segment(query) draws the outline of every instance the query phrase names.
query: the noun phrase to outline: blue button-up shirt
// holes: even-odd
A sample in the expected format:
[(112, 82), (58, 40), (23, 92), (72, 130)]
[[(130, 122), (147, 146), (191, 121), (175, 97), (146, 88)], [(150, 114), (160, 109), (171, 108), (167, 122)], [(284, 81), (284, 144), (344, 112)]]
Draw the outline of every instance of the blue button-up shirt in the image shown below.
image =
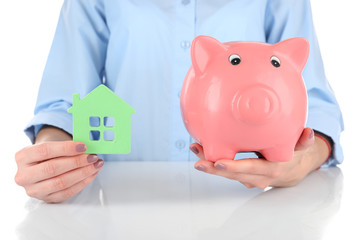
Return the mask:
[(36, 105), (34, 117), (25, 130), (32, 141), (43, 124), (53, 125), (72, 134), (72, 116), (66, 111), (72, 104), (72, 93), (79, 93), (83, 97), (103, 82), (136, 110), (136, 114), (132, 115), (132, 149), (130, 154), (117, 156), (111, 155), (102, 156), (106, 160), (151, 160), (182, 161), (195, 160), (196, 156), (189, 151), (189, 146), (193, 141), (184, 127), (180, 112), (179, 96), (184, 78), (191, 64), (190, 53), (191, 41), (198, 35), (209, 35), (223, 42), (234, 41), (258, 41), (273, 44), (285, 39), (299, 36), (307, 38), (310, 43), (310, 55), (303, 74), (309, 97), (309, 111), (307, 125), (331, 137), (334, 142), (333, 155), (326, 165), (333, 165), (341, 162), (343, 158), (338, 136), (343, 128), (342, 116), (332, 90), (326, 79), (318, 44), (314, 30), (309, 0), (171, 0), (65, 0), (63, 5), (54, 39), (43, 76)]

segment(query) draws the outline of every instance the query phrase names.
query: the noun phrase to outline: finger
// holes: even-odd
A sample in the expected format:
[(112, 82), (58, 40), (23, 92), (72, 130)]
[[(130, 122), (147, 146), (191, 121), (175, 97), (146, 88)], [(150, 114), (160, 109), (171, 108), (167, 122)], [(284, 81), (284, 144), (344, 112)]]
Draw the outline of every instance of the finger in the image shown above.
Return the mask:
[(295, 151), (299, 151), (304, 150), (313, 145), (315, 140), (314, 135), (314, 131), (310, 128), (305, 128), (302, 133), (295, 147)]
[(86, 151), (86, 146), (84, 143), (73, 141), (55, 141), (53, 142), (46, 142), (34, 145), (27, 147), (16, 153), (15, 158), (19, 166), (20, 165), (25, 164), (29, 164), (46, 160), (53, 158), (65, 156), (72, 156), (77, 155)]
[(104, 164), (103, 160), (99, 159), (96, 163), (80, 168), (71, 171), (55, 177), (50, 179), (45, 180), (34, 184), (26, 189), (28, 195), (36, 198), (41, 199), (48, 195), (68, 188), (90, 176), (94, 174), (100, 170)]
[(245, 182), (241, 184), (245, 185), (247, 188), (252, 189), (250, 188), (255, 188), (255, 186), (249, 183), (245, 183)]
[(205, 159), (205, 157), (204, 153), (203, 148), (200, 144), (196, 143), (194, 143), (190, 145), (190, 150), (195, 154), (201, 159)]
[(214, 163), (210, 161), (204, 160), (198, 160), (194, 165), (194, 166), (197, 170), (202, 171), (207, 173), (224, 177), (231, 179), (235, 179), (235, 177), (236, 173), (220, 170), (214, 167)]
[(202, 159), (198, 161), (194, 164), (194, 168), (195, 168), (200, 171), (206, 172), (210, 169), (214, 168), (214, 163), (203, 159)]
[(61, 202), (77, 194), (78, 193), (93, 181), (96, 177), (98, 173), (99, 172), (97, 172), (92, 175), (86, 178), (70, 187), (66, 189), (53, 193), (49, 195), (44, 198), (44, 201), (48, 203), (56, 203)]
[[(213, 163), (209, 161), (205, 160), (199, 160), (199, 161), (195, 163), (195, 168), (201, 171), (211, 174), (227, 178), (229, 179), (238, 181), (242, 183), (246, 186), (246, 185), (250, 188), (256, 187), (262, 189), (264, 189), (270, 185), (270, 181), (271, 179), (267, 176), (263, 175), (251, 174), (246, 174), (221, 170), (215, 168)], [(235, 161), (233, 160), (226, 160), (229, 161)], [(237, 161), (241, 161), (243, 160), (239, 160)]]
[(21, 170), (21, 175), (24, 176), (20, 181), (25, 185), (34, 183), (55, 177), (69, 171), (89, 165), (94, 163), (98, 161), (99, 159), (97, 155), (80, 154), (75, 156), (54, 158), (50, 160), (46, 161), (40, 163)]
[(264, 189), (270, 186), (271, 180), (263, 176), (257, 175), (250, 175), (242, 174), (238, 176), (237, 180), (248, 188), (255, 188)]
[(275, 175), (275, 171), (276, 173), (278, 166), (277, 168), (278, 163), (270, 162), (264, 159), (258, 159), (254, 158), (254, 159), (250, 158), (252, 159), (230, 160), (220, 160), (215, 163), (214, 166), (216, 169), (232, 173), (238, 173), (256, 175), (271, 176)]

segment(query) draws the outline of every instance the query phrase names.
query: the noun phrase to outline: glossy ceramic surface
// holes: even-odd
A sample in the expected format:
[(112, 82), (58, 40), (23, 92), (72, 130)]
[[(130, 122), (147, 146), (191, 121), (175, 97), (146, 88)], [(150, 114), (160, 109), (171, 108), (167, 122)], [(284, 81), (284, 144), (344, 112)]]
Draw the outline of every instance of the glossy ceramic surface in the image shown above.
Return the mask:
[(214, 161), (221, 159), (234, 159), (236, 153), (244, 151), (259, 151), (268, 161), (288, 161), (292, 159), (294, 147), (305, 126), (307, 114), (307, 95), (301, 73), (307, 60), (309, 52), (309, 44), (305, 38), (292, 38), (273, 45), (255, 42), (240, 42), (220, 43), (216, 39), (206, 36), (199, 36), (193, 40), (191, 51), (192, 65), (184, 81), (181, 96), (181, 110), (185, 126), (189, 132), (204, 148), (206, 160)]

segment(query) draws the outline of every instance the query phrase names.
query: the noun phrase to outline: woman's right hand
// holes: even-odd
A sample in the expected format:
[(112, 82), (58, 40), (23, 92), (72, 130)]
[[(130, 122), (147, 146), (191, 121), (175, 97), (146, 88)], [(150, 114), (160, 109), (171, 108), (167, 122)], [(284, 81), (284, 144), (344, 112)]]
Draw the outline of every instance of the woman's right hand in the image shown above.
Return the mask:
[(104, 164), (103, 160), (100, 159), (95, 155), (82, 154), (86, 151), (86, 145), (82, 143), (69, 140), (70, 141), (45, 141), (25, 148), (17, 152), (15, 156), (18, 170), (15, 177), (15, 182), (19, 185), (24, 187), (29, 196), (51, 203), (60, 202), (68, 198), (73, 196), (79, 192), (95, 179), (96, 176)]

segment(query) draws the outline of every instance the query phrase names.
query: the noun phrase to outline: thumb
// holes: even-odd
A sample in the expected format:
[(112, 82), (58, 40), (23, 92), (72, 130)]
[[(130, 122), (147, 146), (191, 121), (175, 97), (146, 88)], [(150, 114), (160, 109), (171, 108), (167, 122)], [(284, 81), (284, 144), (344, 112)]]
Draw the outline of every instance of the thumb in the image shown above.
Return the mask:
[(313, 145), (315, 140), (314, 135), (314, 131), (310, 128), (305, 128), (302, 133), (298, 140), (298, 141), (295, 147), (295, 151), (299, 151), (304, 150), (308, 148)]
[(190, 150), (196, 154), (198, 158), (199, 157), (201, 159), (205, 159), (205, 157), (204, 153), (203, 148), (200, 144), (196, 143), (194, 143), (190, 145)]

